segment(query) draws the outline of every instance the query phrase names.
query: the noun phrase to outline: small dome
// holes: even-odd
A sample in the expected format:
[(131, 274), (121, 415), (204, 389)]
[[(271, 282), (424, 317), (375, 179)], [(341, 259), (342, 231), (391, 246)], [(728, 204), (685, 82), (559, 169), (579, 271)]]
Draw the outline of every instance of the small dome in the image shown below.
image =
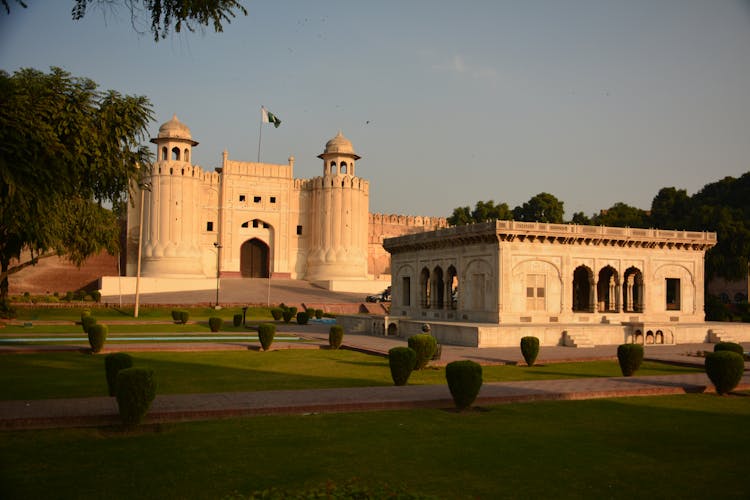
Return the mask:
[(326, 143), (324, 153), (318, 156), (321, 158), (325, 155), (334, 154), (341, 154), (350, 155), (357, 159), (361, 158), (354, 151), (351, 141), (344, 137), (340, 130), (337, 135)]
[(175, 114), (171, 119), (160, 126), (158, 135), (156, 139), (151, 139), (151, 142), (155, 143), (160, 139), (181, 139), (190, 142), (192, 146), (196, 146), (198, 142), (192, 140), (192, 138), (190, 130), (184, 123), (180, 122)]

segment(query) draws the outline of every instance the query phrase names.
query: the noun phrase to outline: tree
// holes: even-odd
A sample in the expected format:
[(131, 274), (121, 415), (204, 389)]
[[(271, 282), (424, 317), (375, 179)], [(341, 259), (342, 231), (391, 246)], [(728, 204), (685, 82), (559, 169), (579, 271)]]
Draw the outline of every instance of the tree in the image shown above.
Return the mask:
[[(151, 22), (151, 30), (155, 41), (166, 38), (171, 29), (179, 33), (183, 27), (192, 32), (199, 26), (207, 26), (212, 24), (215, 32), (223, 32), (223, 22), (230, 23), (232, 18), (236, 17), (236, 11), (247, 16), (247, 11), (238, 0), (73, 0), (72, 17), (75, 20), (83, 19), (90, 10), (90, 6), (95, 5), (100, 8), (115, 8), (119, 5), (123, 5), (129, 10), (132, 24), (137, 32), (136, 22), (144, 15), (150, 14)], [(10, 0), (1, 0), (6, 12), (10, 14)], [(27, 6), (25, 0), (14, 0), (17, 4), (24, 8)]]
[(562, 223), (564, 211), (563, 207), (564, 203), (560, 201), (554, 196), (545, 192), (536, 195), (521, 206), (518, 206), (513, 209), (513, 218), (518, 221), (533, 222)]
[(494, 220), (508, 220), (512, 219), (512, 214), (506, 203), (495, 204), (493, 200), (483, 201), (476, 201), (474, 210), (471, 210), (468, 206), (455, 208), (452, 215), (447, 220), (450, 225), (463, 225), (484, 222), (488, 222)]
[(651, 226), (664, 229), (685, 230), (691, 225), (689, 219), (691, 212), (691, 200), (684, 189), (679, 190), (673, 187), (665, 187), (660, 190), (652, 202), (650, 218)]
[[(141, 144), (147, 137), (147, 127), (152, 118), (150, 102), (143, 96), (123, 96), (114, 91), (101, 92), (92, 80), (74, 77), (59, 68), (52, 68), (48, 74), (32, 69), (21, 69), (11, 76), (0, 70), (0, 300), (7, 299), (9, 275), (37, 262), (40, 257), (57, 253), (79, 265), (88, 257), (105, 249), (114, 254), (119, 247), (119, 226), (116, 214), (103, 205), (121, 206), (131, 184), (140, 178), (139, 164), (148, 169), (152, 157), (149, 149)], [(22, 250), (30, 250), (32, 259), (9, 266), (11, 261), (20, 259)]]
[(640, 227), (638, 228), (648, 227), (648, 215), (646, 211), (635, 207), (630, 206), (622, 202), (616, 202), (613, 206), (606, 210), (602, 210), (599, 215), (595, 215), (590, 222), (594, 225), (600, 225), (616, 227)]
[(458, 207), (454, 209), (452, 215), (447, 218), (447, 222), (452, 226), (472, 224), (474, 221), (471, 214), (471, 210), (468, 205), (464, 207)]
[(591, 225), (591, 219), (587, 216), (581, 211), (574, 213), (571, 220), (571, 223), (581, 225)]

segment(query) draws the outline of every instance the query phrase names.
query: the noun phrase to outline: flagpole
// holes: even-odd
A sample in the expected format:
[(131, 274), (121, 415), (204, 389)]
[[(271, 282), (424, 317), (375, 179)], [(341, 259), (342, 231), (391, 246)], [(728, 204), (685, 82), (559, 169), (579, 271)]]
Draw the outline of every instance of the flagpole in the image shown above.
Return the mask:
[(262, 105), (261, 113), (259, 129), (258, 153), (257, 158), (257, 162), (260, 163), (261, 151), (261, 143), (263, 124), (263, 107)]

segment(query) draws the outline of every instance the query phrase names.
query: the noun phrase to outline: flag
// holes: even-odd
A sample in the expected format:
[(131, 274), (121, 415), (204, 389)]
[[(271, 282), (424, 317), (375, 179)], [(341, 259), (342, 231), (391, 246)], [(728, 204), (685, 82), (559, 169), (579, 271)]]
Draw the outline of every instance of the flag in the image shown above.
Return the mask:
[(262, 123), (272, 123), (276, 129), (281, 125), (281, 120), (269, 111), (262, 107)]

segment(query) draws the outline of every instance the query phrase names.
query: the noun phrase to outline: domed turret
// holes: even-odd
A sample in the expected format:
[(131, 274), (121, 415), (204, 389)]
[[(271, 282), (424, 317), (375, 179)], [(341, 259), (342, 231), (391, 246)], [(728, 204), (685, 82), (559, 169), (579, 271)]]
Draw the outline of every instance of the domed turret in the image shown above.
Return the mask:
[(365, 279), (367, 271), (367, 245), (369, 204), (368, 183), (355, 175), (355, 162), (361, 158), (355, 151), (351, 142), (340, 132), (326, 143), (324, 152), (317, 157), (323, 160), (323, 177), (316, 178), (312, 191), (312, 203), (313, 207), (311, 249), (308, 255), (308, 265), (305, 277), (309, 280), (352, 279)]
[(198, 277), (203, 275), (199, 237), (200, 233), (200, 220), (196, 207), (200, 199), (200, 179), (195, 174), (197, 168), (190, 164), (191, 148), (199, 143), (193, 140), (189, 128), (175, 117), (160, 126), (158, 136), (150, 140), (157, 145), (157, 159), (146, 182), (151, 187), (144, 193), (145, 208), (150, 215), (145, 224), (143, 236), (143, 276), (183, 277), (187, 276)]
[(174, 139), (183, 140), (189, 142), (192, 147), (198, 145), (197, 141), (192, 140), (191, 131), (184, 123), (180, 122), (175, 113), (171, 119), (160, 126), (157, 138), (152, 138), (151, 143), (157, 143), (164, 139)]
[(356, 155), (351, 141), (344, 137), (340, 130), (337, 135), (326, 143), (324, 152), (317, 157), (323, 159), (325, 155), (335, 154), (340, 155), (348, 155), (352, 157), (356, 160), (360, 159), (360, 156)]
[(317, 157), (324, 161), (324, 175), (334, 175), (341, 174), (355, 176), (355, 161), (360, 159), (361, 157), (355, 153), (352, 143), (339, 131), (337, 135), (326, 143), (325, 151)]

